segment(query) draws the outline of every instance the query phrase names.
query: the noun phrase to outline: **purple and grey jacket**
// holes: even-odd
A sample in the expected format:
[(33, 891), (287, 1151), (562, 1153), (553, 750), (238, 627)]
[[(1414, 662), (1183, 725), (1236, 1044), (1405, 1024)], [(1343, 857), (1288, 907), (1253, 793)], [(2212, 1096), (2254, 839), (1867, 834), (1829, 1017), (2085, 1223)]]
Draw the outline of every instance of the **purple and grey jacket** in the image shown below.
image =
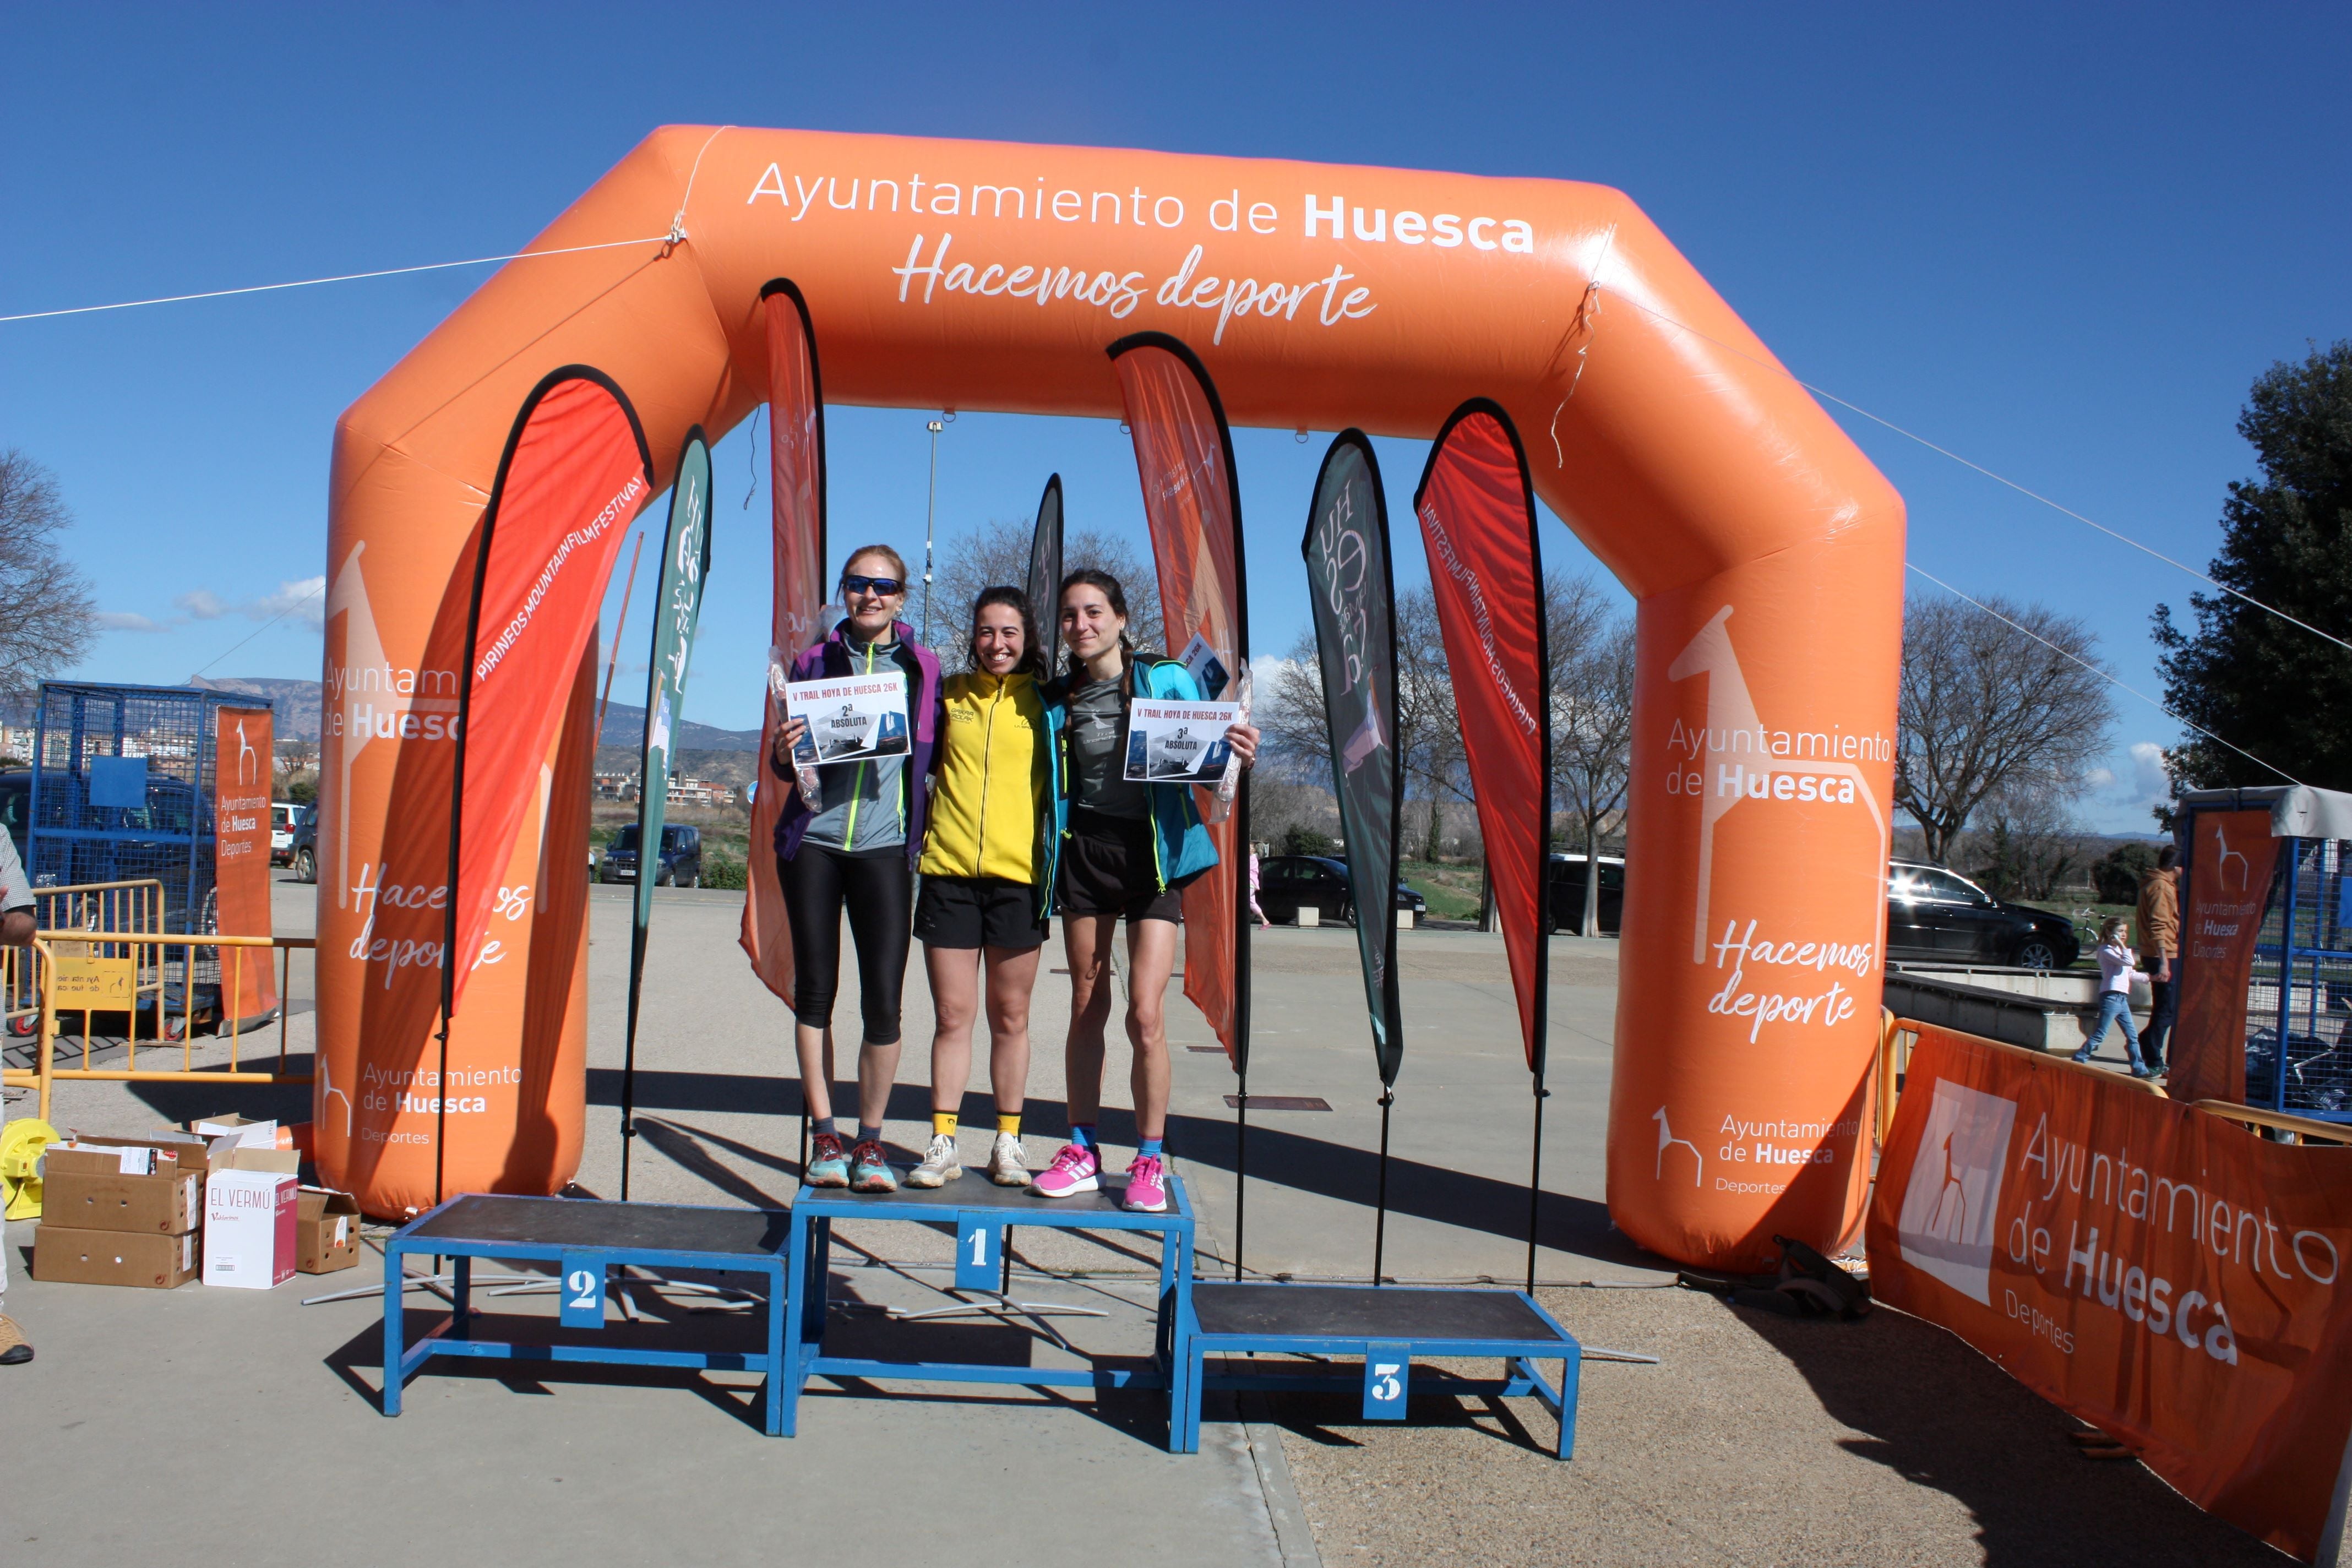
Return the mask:
[[(902, 776), (907, 793), (905, 851), (911, 868), (919, 858), (924, 840), (929, 797), (943, 704), (941, 670), (936, 653), (915, 641), (914, 628), (902, 621), (893, 624), (898, 648), (895, 661), (908, 679), (908, 711), (913, 732), (910, 752)], [(772, 755), (764, 761), (768, 773), (788, 792), (774, 830), (774, 850), (782, 859), (793, 859), (814, 817), (789, 771), (778, 773)], [(796, 658), (788, 677), (793, 681), (847, 677), (854, 673), (843, 621), (829, 635)]]

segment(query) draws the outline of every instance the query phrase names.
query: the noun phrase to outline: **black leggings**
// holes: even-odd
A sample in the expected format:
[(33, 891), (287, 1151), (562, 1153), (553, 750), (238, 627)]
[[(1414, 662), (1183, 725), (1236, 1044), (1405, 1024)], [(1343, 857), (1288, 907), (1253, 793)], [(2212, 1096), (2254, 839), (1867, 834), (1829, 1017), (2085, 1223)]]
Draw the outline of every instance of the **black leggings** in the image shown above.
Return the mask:
[(779, 858), (779, 872), (790, 921), (795, 974), (793, 1012), (800, 1026), (819, 1029), (829, 1028), (838, 985), (840, 923), (845, 902), (857, 956), (865, 1041), (878, 1045), (897, 1043), (901, 1036), (901, 998), (910, 942), (912, 883), (910, 868), (902, 848), (870, 857), (848, 856), (803, 841), (795, 858)]

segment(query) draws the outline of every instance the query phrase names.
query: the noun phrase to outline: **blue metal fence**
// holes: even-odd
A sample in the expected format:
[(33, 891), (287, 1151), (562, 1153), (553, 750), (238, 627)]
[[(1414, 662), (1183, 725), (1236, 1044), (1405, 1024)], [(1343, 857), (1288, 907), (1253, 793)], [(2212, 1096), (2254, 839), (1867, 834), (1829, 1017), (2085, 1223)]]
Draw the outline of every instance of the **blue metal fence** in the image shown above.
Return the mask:
[(218, 709), (271, 707), (268, 697), (204, 689), (49, 681), (41, 688), (28, 806), (30, 835), (26, 870), (37, 888), (155, 878), (163, 885), (165, 931), (200, 933), (215, 930), (214, 789)]

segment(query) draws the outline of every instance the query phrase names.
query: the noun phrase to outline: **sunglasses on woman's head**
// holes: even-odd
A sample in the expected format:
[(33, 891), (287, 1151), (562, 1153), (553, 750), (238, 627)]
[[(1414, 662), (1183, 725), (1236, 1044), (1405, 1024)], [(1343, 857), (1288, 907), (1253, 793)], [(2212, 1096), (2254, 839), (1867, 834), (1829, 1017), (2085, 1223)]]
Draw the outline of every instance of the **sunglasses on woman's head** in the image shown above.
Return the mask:
[(903, 591), (905, 584), (898, 579), (888, 577), (877, 577), (850, 574), (841, 579), (845, 594), (869, 593), (886, 596), (896, 595)]

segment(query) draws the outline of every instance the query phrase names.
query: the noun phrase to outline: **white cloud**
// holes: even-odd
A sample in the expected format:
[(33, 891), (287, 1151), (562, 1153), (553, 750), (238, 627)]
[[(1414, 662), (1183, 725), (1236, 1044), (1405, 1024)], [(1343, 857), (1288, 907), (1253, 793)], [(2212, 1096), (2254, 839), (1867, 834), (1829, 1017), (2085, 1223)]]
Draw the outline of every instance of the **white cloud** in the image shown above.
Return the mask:
[(322, 629), (325, 578), (321, 575), (299, 580), (281, 581), (276, 591), (239, 603), (228, 603), (209, 589), (199, 588), (182, 595), (174, 601), (186, 619), (208, 621), (236, 615), (258, 622), (268, 622), (283, 616), (316, 629)]
[(173, 623), (157, 621), (146, 616), (129, 612), (98, 612), (93, 618), (96, 624), (101, 630), (140, 633), (163, 633), (173, 629)]

